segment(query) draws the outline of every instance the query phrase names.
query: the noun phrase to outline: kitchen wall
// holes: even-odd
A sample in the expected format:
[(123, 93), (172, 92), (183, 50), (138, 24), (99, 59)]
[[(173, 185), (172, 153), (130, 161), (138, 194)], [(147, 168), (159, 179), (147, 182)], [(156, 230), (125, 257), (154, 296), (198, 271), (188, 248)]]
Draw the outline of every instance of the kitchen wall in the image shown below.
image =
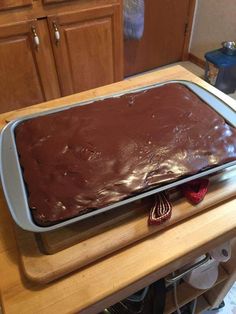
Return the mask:
[(221, 46), (221, 42), (227, 40), (236, 41), (236, 0), (197, 0), (197, 6), (195, 12), (195, 18), (192, 33), (189, 52), (198, 57), (199, 58), (204, 60), (204, 56), (205, 52), (213, 50), (218, 48)]

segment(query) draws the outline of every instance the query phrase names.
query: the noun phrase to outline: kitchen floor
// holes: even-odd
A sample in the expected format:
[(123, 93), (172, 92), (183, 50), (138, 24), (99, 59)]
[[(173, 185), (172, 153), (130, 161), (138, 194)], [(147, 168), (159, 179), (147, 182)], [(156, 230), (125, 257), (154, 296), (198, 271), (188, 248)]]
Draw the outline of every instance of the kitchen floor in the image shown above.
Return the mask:
[(207, 311), (201, 314), (236, 314), (236, 281), (235, 283), (228, 293), (224, 299), (225, 305), (224, 307), (218, 310), (211, 311)]

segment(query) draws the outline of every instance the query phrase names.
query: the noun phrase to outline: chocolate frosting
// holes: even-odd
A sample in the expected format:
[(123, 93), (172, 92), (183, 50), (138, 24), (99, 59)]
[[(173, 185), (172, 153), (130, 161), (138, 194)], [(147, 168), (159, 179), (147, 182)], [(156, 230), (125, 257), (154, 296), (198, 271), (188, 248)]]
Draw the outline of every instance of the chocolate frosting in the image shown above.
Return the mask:
[(41, 225), (55, 223), (113, 203), (150, 188), (186, 176), (196, 173), (206, 168), (225, 163), (236, 159), (236, 130), (228, 125), (223, 118), (186, 87), (180, 84), (173, 83), (143, 91), (94, 102), (88, 105), (78, 107), (28, 120), (17, 126), (16, 131), (16, 141), (24, 178), (27, 187), (29, 204), (35, 221)]

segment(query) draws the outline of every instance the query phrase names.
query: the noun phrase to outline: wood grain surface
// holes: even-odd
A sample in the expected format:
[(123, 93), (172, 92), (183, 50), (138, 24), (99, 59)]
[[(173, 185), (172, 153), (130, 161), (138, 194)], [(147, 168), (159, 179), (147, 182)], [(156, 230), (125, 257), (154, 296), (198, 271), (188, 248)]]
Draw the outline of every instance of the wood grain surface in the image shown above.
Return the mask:
[(0, 10), (4, 10), (16, 8), (28, 6), (32, 5), (32, 0), (2, 0), (0, 3)]
[[(61, 90), (63, 96), (79, 92), (100, 86), (109, 84), (122, 79), (124, 75), (120, 75), (120, 68), (122, 68), (123, 52), (120, 48), (120, 44), (122, 31), (120, 30), (121, 23), (115, 23), (116, 19), (119, 18), (119, 6), (101, 6), (95, 9), (80, 11), (76, 12), (51, 15), (48, 18), (48, 23), (51, 34), (51, 38), (60, 84)], [(57, 44), (55, 44), (55, 31), (52, 23), (56, 23), (61, 37)]]
[[(203, 201), (195, 206), (191, 205), (185, 198), (178, 198), (172, 201), (173, 207), (172, 216), (170, 220), (158, 226), (148, 226), (147, 222), (149, 210), (152, 205), (152, 198), (145, 199), (132, 205), (127, 205), (117, 209), (110, 213), (103, 214), (87, 220), (52, 232), (44, 233), (36, 238), (34, 233), (24, 231), (20, 228), (16, 228), (16, 237), (20, 252), (21, 260), (24, 272), (27, 278), (40, 284), (44, 284), (66, 275), (71, 272), (98, 260), (99, 259), (168, 227), (180, 221), (209, 208), (232, 197), (236, 194), (236, 167), (231, 171), (226, 171), (211, 177), (210, 182), (209, 190)], [(44, 253), (56, 253), (48, 255)]]

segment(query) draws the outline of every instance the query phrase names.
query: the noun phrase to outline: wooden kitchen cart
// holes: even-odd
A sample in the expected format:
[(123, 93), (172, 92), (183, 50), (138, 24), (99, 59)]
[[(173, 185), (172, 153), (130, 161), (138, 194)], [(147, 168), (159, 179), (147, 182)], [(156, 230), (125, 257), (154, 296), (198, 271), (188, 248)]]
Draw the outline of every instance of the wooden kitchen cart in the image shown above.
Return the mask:
[[(2, 191), (0, 197), (0, 281), (1, 301), (4, 313), (10, 314), (21, 313), (27, 314), (44, 313), (97, 313), (106, 307), (122, 299), (175, 270), (211, 249), (228, 240), (236, 237), (236, 201), (235, 196), (226, 202), (222, 202), (215, 206), (193, 217), (154, 234), (77, 271), (46, 285), (33, 283), (24, 277), (19, 261), (19, 254), (15, 237), (13, 222), (7, 209)], [(0, 115), (0, 123), (1, 127), (13, 119), (35, 112), (40, 112), (49, 108), (62, 106), (88, 99), (101, 95), (106, 95), (114, 92), (175, 79), (179, 79), (192, 81), (206, 88), (225, 101), (232, 108), (236, 109), (235, 101), (180, 66), (173, 66), (102, 87), (19, 110), (6, 113)], [(206, 292), (188, 288), (182, 286), (181, 304), (185, 303), (199, 295), (199, 312), (203, 309), (216, 305), (223, 299), (224, 295), (235, 280), (236, 274), (236, 249), (234, 244), (231, 260), (221, 267), (217, 285)], [(170, 299), (168, 301), (167, 314), (174, 309)]]

